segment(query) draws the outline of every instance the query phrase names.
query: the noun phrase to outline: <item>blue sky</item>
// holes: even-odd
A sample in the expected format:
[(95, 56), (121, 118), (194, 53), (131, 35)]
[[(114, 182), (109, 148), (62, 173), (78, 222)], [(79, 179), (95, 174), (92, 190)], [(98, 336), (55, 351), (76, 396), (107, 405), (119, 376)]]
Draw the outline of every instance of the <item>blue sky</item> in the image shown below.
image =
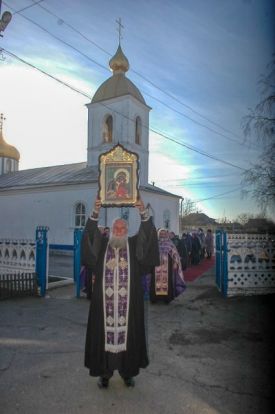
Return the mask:
[[(108, 60), (116, 50), (118, 42), (116, 19), (120, 17), (124, 26), (122, 47), (130, 63), (129, 77), (141, 91), (148, 105), (152, 107), (150, 118), (150, 128), (165, 135), (150, 131), (150, 156), (149, 181), (172, 192), (195, 200), (199, 208), (212, 217), (233, 219), (240, 213), (257, 213), (258, 209), (250, 199), (242, 199), (240, 183), (242, 169), (249, 168), (251, 162), (259, 158), (260, 150), (257, 143), (250, 145), (244, 141), (241, 120), (260, 99), (257, 83), (260, 75), (264, 73), (274, 51), (274, 2), (267, 0), (184, 0), (178, 1), (144, 0), (96, 1), (46, 0), (21, 12), (25, 17), (15, 12), (33, 4), (33, 0), (4, 0), (1, 11), (10, 10), (14, 15), (0, 42), (1, 47), (92, 96), (101, 83), (109, 77)], [(4, 128), (6, 140), (21, 152), (20, 169), (85, 161), (87, 142), (87, 110), (85, 106), (89, 99), (71, 90), (4, 53), (4, 60), (0, 60), (0, 110), (7, 118)], [(235, 165), (231, 166), (209, 157), (209, 155)], [(183, 145), (192, 146), (195, 152)], [(208, 157), (196, 152), (206, 152)], [(62, 39), (63, 43), (52, 36)]]

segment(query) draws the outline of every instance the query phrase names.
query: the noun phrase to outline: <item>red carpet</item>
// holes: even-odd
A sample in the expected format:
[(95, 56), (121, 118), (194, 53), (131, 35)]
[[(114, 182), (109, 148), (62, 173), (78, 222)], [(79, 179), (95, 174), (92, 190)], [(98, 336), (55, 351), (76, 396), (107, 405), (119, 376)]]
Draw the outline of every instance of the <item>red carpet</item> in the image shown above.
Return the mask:
[(212, 256), (211, 260), (205, 258), (199, 265), (193, 265), (189, 267), (183, 271), (185, 281), (190, 282), (194, 281), (196, 279), (215, 265), (215, 256)]

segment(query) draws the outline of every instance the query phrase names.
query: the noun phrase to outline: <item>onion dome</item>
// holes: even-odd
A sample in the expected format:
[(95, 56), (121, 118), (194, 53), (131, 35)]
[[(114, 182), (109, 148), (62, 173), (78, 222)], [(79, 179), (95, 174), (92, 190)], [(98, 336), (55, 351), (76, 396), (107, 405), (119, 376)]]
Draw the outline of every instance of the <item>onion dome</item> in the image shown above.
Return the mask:
[(126, 73), (129, 69), (129, 62), (127, 58), (124, 54), (122, 50), (120, 44), (114, 56), (110, 59), (109, 64), (109, 65), (112, 70), (114, 74), (121, 73)]
[(137, 100), (146, 105), (146, 103), (142, 95), (138, 89), (124, 74), (129, 70), (129, 62), (127, 58), (124, 54), (122, 50), (120, 44), (114, 56), (109, 60), (109, 65), (113, 72), (113, 75), (102, 84), (98, 89), (92, 99), (92, 103), (99, 102), (110, 99), (115, 98), (126, 95), (130, 95), (136, 98)]
[(18, 150), (13, 146), (6, 143), (3, 136), (2, 129), (0, 126), (0, 157), (2, 157), (14, 159), (18, 162), (20, 158), (20, 154)]

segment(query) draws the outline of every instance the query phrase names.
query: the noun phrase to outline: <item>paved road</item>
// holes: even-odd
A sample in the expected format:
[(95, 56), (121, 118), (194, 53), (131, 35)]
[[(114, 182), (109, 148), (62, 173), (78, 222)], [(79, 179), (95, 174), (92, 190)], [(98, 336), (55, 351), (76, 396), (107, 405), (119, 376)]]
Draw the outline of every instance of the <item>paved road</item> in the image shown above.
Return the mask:
[(49, 259), (49, 275), (52, 276), (58, 276), (62, 277), (73, 278), (73, 257), (72, 255), (52, 254), (50, 252)]
[(48, 291), (47, 298), (27, 298), (2, 301), (0, 305), (0, 409), (2, 414), (107, 414), (152, 414), (266, 414), (271, 413), (272, 394), (270, 372), (274, 348), (270, 335), (270, 315), (273, 310), (270, 296), (249, 297), (226, 299), (222, 298), (214, 285), (214, 272), (210, 271), (198, 280), (189, 284), (185, 293), (169, 305), (148, 305), (148, 315), (150, 366), (137, 377), (135, 389), (127, 389), (117, 375), (112, 378), (109, 390), (98, 390), (95, 378), (91, 378), (83, 366), (83, 356), (86, 322), (89, 303), (85, 298), (75, 299), (72, 285)]

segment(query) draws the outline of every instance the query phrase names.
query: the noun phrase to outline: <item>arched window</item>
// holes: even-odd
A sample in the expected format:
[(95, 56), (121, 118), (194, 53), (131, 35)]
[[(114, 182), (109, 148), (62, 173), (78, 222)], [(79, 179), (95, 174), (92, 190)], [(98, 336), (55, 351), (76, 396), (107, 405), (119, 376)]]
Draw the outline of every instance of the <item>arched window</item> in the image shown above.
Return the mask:
[(141, 144), (141, 119), (139, 116), (136, 118), (135, 129), (135, 143), (139, 145)]
[(170, 227), (170, 212), (169, 210), (165, 210), (163, 214), (163, 226), (164, 228), (169, 229)]
[(83, 227), (85, 226), (86, 216), (86, 209), (84, 204), (80, 202), (75, 205), (75, 210), (74, 214), (75, 220), (74, 219), (75, 227)]
[(7, 159), (6, 162), (6, 173), (8, 173), (12, 171), (12, 163), (11, 159)]
[(103, 141), (106, 143), (110, 143), (112, 142), (113, 132), (113, 119), (111, 115), (110, 115), (108, 116), (107, 116), (104, 122), (103, 127)]

